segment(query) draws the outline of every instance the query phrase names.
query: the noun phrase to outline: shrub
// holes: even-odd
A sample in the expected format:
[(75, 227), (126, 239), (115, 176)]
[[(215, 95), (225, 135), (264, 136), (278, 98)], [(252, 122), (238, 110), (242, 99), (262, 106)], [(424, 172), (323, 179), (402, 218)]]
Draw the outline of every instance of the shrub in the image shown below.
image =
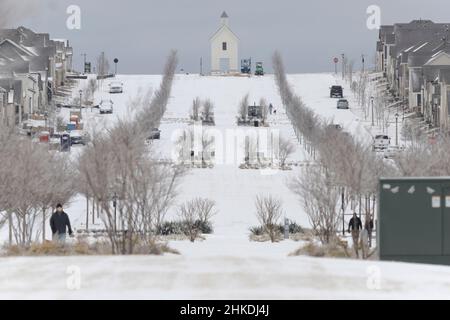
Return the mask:
[(265, 231), (263, 227), (261, 226), (256, 226), (258, 227), (254, 227), (250, 228), (250, 231), (252, 235), (257, 236), (261, 236), (265, 234)]
[[(305, 233), (305, 230), (299, 225), (295, 222), (290, 222), (289, 227), (288, 225), (290, 235), (303, 234)], [(249, 229), (252, 236), (261, 236), (267, 234), (266, 229), (262, 226), (256, 226)], [(285, 234), (284, 233), (285, 228), (284, 224), (277, 224), (274, 228), (279, 235)]]
[(308, 243), (290, 254), (290, 256), (294, 256), (305, 255), (313, 257), (328, 257), (349, 258), (350, 256), (346, 246), (341, 242), (334, 242), (327, 244), (321, 244), (313, 241), (309, 241)]
[[(169, 222), (165, 222), (158, 227), (155, 233), (160, 236), (181, 235), (185, 235), (188, 229), (188, 221), (171, 221)], [(212, 234), (213, 230), (212, 223), (208, 221), (197, 220), (193, 223), (193, 227), (197, 230), (202, 234)]]

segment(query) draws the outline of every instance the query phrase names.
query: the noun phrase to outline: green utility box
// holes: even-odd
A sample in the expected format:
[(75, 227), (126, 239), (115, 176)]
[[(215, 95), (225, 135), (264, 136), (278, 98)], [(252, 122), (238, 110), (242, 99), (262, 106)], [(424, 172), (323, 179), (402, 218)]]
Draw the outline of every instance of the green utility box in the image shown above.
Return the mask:
[(380, 260), (399, 261), (450, 265), (450, 177), (440, 177), (436, 178), (380, 178), (378, 210), (378, 244)]

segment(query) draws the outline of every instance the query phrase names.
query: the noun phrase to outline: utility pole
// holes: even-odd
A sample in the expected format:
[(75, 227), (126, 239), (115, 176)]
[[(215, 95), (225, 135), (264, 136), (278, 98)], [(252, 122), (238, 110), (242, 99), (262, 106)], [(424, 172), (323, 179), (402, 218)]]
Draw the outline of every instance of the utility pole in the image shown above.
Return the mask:
[(345, 78), (345, 54), (342, 54), (342, 80), (346, 79)]
[(374, 123), (374, 98), (372, 95), (371, 100), (372, 113), (371, 111), (372, 115), (372, 128), (375, 124)]
[(341, 202), (342, 217), (343, 225), (343, 235), (345, 238), (345, 201), (345, 191), (344, 187), (342, 187)]
[(200, 76), (203, 76), (203, 59), (201, 56), (200, 61)]
[(80, 119), (81, 121), (82, 109), (82, 99), (83, 91), (81, 90), (79, 90), (80, 100), (80, 106), (79, 104), (80, 110)]
[(396, 144), (397, 148), (399, 146), (398, 137), (398, 122), (399, 114), (397, 113), (395, 114), (396, 122)]
[(363, 53), (362, 55), (362, 73), (366, 72), (365, 71), (365, 57)]

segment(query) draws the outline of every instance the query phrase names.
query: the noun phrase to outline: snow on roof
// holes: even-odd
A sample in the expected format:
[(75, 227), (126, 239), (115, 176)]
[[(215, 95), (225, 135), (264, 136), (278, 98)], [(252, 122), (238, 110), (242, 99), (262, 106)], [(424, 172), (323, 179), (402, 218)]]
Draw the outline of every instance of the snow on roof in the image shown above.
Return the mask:
[(22, 50), (20, 51), (24, 52), (30, 56), (37, 56), (37, 54), (32, 52), (33, 51), (27, 50), (29, 49), (25, 47), (17, 44), (9, 39), (6, 39), (2, 41), (1, 40), (0, 45), (1, 45), (5, 43), (5, 42), (9, 43), (19, 50)]
[(404, 51), (404, 52), (408, 52), (414, 48), (416, 46), (414, 45), (410, 47), (405, 50)]
[(426, 42), (424, 43), (415, 49), (414, 48), (413, 52), (417, 52), (418, 51), (429, 43), (430, 42)]

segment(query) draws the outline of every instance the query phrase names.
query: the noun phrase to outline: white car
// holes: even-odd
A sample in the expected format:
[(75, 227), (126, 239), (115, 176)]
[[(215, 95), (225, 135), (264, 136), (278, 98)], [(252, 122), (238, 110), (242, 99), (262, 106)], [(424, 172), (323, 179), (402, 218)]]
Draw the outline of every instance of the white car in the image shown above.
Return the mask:
[(376, 150), (380, 150), (380, 151), (388, 149), (390, 145), (391, 140), (389, 136), (385, 135), (376, 135), (374, 139), (373, 146), (373, 150), (378, 151)]
[(123, 83), (119, 82), (111, 82), (109, 85), (110, 88), (109, 91), (110, 94), (123, 93)]
[(100, 114), (112, 114), (113, 112), (113, 102), (110, 100), (102, 100), (99, 105)]

